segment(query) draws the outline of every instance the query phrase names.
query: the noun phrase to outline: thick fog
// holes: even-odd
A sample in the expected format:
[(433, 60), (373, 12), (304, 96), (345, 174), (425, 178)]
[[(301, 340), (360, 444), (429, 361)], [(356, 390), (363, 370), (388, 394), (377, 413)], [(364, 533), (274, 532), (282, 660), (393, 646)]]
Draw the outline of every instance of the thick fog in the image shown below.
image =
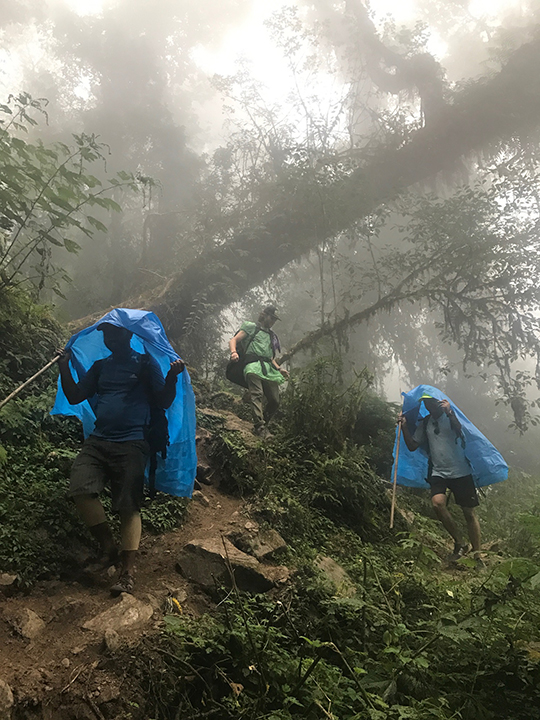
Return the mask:
[[(92, 238), (73, 230), (81, 251), (74, 255), (53, 247), (51, 256), (70, 276), (59, 297), (42, 285), (39, 299), (56, 304), (60, 318), (73, 321), (121, 303), (158, 309), (181, 350), (212, 379), (222, 360), (222, 339), (263, 303), (273, 301), (280, 307), (282, 344), (286, 352), (304, 342), (289, 360), (296, 368), (319, 354), (338, 354), (346, 376), (368, 365), (377, 388), (399, 403), (399, 392), (424, 381), (444, 388), (487, 433), (527, 468), (534, 462), (515, 430), (529, 426), (536, 411), (525, 403), (538, 395), (536, 257), (538, 138), (537, 118), (526, 91), (538, 74), (538, 2), (419, 0), (406, 3), (314, 0), (266, 3), (255, 0), (38, 0), (14, 1), (0, 7), (0, 79), (3, 101), (23, 91), (48, 102), (26, 135), (32, 141), (72, 143), (73, 134), (96, 135), (105, 146), (92, 171), (101, 180), (121, 170), (134, 175), (136, 188), (111, 193), (122, 212), (98, 208)], [(516, 109), (515, 115), (498, 104), (507, 102)]]

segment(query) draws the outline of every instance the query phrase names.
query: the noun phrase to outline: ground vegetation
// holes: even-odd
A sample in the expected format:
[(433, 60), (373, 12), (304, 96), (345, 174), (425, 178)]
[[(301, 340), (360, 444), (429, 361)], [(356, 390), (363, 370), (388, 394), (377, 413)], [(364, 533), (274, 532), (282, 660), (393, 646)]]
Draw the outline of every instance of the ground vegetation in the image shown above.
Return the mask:
[[(218, 610), (197, 620), (171, 615), (161, 635), (143, 640), (136, 655), (119, 655), (119, 661), (126, 666), (133, 699), (131, 717), (176, 718), (179, 713), (186, 717), (265, 718), (288, 720), (296, 717), (354, 719), (411, 718), (416, 719), (531, 718), (538, 699), (538, 593), (540, 589), (536, 512), (528, 503), (536, 483), (518, 475), (499, 487), (489, 488), (482, 510), (488, 571), (477, 576), (467, 557), (451, 569), (444, 561), (449, 548), (430, 512), (427, 500), (413, 493), (400, 493), (399, 503), (412, 525), (399, 516), (398, 533), (388, 533), (388, 497), (373, 469), (369, 445), (352, 446), (350, 437), (340, 433), (339, 449), (322, 451), (310, 442), (303, 418), (297, 436), (293, 432), (291, 406), (284, 414), (278, 445), (245, 444), (242, 435), (225, 427), (214, 413), (199, 418), (214, 434), (213, 462), (219, 467), (229, 492), (242, 493), (255, 517), (281, 532), (288, 545), (287, 563), (296, 570), (292, 585), (269, 596), (254, 596), (229, 588), (215, 589)], [(348, 573), (346, 581), (330, 580), (317, 563), (321, 555), (333, 557)], [(316, 389), (344, 409), (343, 400), (319, 373)], [(298, 389), (289, 401), (315, 410), (320, 399), (317, 393), (301, 398)]]

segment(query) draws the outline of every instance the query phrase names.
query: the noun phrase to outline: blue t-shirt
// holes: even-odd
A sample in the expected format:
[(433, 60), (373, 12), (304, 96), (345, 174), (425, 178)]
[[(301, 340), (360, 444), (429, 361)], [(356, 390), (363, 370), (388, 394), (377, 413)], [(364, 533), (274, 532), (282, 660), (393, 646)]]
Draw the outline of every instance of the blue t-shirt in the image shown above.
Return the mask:
[(150, 397), (154, 397), (164, 388), (164, 379), (158, 364), (150, 355), (143, 355), (132, 350), (128, 357), (116, 357), (112, 354), (101, 360), (95, 362), (80, 380), (79, 385), (94, 409), (96, 420), (92, 436), (114, 442), (120, 442), (144, 439), (146, 429), (150, 420)]

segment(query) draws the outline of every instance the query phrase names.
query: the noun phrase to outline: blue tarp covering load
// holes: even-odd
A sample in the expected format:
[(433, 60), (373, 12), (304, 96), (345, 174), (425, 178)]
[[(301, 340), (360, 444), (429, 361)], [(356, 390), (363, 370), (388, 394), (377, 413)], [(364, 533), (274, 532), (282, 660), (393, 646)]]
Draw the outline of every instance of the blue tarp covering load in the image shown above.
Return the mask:
[[(157, 361), (165, 378), (172, 361), (179, 359), (169, 342), (159, 318), (153, 312), (119, 308), (106, 314), (93, 325), (72, 336), (66, 346), (72, 353), (70, 367), (76, 381), (98, 360), (111, 354), (103, 342), (103, 333), (97, 330), (98, 325), (105, 322), (132, 331), (131, 347), (137, 352), (149, 354)], [(179, 497), (191, 497), (197, 468), (195, 441), (195, 399), (189, 375), (186, 368), (178, 377), (175, 400), (166, 412), (169, 430), (170, 442), (165, 461), (159, 454), (156, 475), (156, 490)], [(56, 400), (50, 414), (75, 416), (82, 420), (85, 438), (93, 431), (95, 416), (89, 401), (70, 406), (63, 392), (59, 378)]]
[[(446, 395), (437, 388), (427, 385), (420, 385), (407, 393), (403, 393), (403, 412), (406, 417), (408, 426), (412, 435), (418, 423), (429, 413), (420, 399), (424, 394), (439, 400), (448, 400), (461, 425), (465, 443), (465, 454), (470, 465), (473, 478), (478, 487), (485, 486), (506, 480), (508, 476), (508, 466), (499, 452)], [(410, 452), (402, 438), (400, 444), (398, 463), (397, 484), (412, 487), (428, 488), (426, 481), (428, 470), (428, 455), (421, 447), (414, 452)], [(394, 465), (391, 478), (394, 474), (397, 437), (400, 428), (398, 424), (394, 449)]]

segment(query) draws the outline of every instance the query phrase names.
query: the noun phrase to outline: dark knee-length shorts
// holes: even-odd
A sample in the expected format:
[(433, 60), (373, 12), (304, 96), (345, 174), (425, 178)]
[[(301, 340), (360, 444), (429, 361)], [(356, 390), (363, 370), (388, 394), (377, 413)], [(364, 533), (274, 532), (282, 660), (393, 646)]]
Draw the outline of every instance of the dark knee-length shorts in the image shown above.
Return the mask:
[(147, 442), (143, 440), (113, 442), (90, 436), (85, 441), (72, 467), (70, 479), (70, 493), (72, 497), (82, 495), (98, 496), (108, 484), (111, 489), (113, 510), (120, 513), (131, 513), (140, 510), (143, 501), (145, 472), (149, 450)]
[(479, 505), (478, 494), (471, 474), (463, 477), (449, 479), (433, 476), (428, 481), (431, 488), (431, 496), (439, 494), (446, 494), (447, 488), (453, 493), (456, 503), (462, 507), (473, 508)]

